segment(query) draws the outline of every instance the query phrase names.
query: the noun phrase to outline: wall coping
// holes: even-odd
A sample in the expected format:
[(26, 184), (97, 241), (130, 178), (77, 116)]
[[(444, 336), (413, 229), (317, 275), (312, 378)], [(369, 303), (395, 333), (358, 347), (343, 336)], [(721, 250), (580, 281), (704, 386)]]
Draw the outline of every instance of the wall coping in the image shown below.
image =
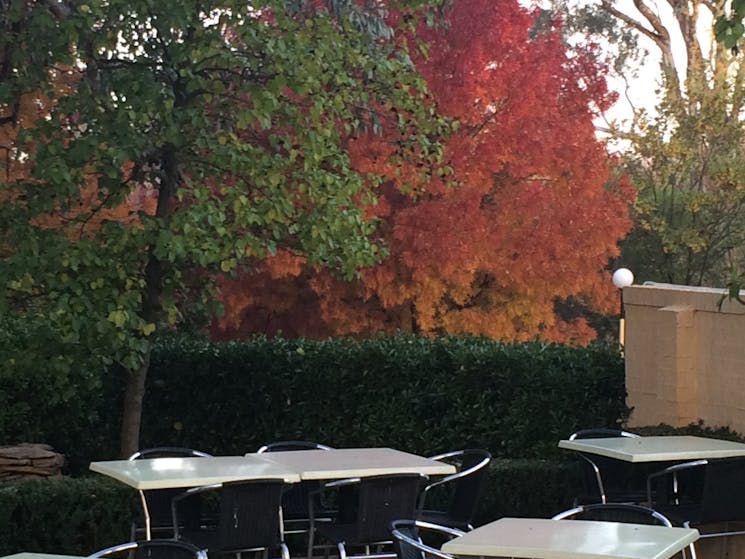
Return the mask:
[[(745, 305), (735, 300), (729, 300), (727, 296), (728, 290), (724, 288), (701, 287), (652, 282), (645, 282), (644, 284), (628, 286), (623, 289), (623, 299), (624, 305), (632, 305), (658, 307), (685, 306), (697, 311), (712, 312), (716, 313), (745, 315)], [(740, 290), (740, 295), (745, 301), (745, 290)], [(722, 301), (720, 309), (719, 302)]]

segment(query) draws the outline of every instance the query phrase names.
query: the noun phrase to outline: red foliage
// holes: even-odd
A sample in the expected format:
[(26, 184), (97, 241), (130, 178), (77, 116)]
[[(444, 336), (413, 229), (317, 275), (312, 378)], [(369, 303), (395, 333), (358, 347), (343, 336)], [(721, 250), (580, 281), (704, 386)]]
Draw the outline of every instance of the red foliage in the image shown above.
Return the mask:
[[(615, 293), (605, 266), (617, 252), (616, 241), (629, 230), (628, 204), (633, 194), (626, 181), (613, 179), (613, 162), (594, 134), (591, 107), (606, 107), (612, 100), (603, 78), (603, 68), (588, 54), (569, 58), (556, 30), (545, 30), (530, 38), (533, 16), (513, 0), (457, 0), (449, 14), (447, 30), (421, 27), (420, 34), (430, 45), (428, 59), (421, 56), (414, 62), (427, 81), (440, 113), (457, 119), (461, 125), (446, 144), (445, 156), (460, 186), (453, 188), (432, 179), (425, 193), (415, 198), (402, 193), (389, 162), (391, 135), (356, 137), (348, 142), (352, 160), (359, 170), (383, 172), (390, 180), (382, 187), (377, 212), (390, 254), (381, 264), (363, 271), (359, 280), (348, 284), (317, 270), (295, 268), (279, 274), (273, 261), (263, 263), (259, 271), (221, 284), (228, 316), (212, 325), (216, 337), (234, 337), (256, 332), (314, 337), (345, 334), (363, 334), (399, 328), (424, 332), (476, 333), (504, 339), (539, 338), (583, 343), (595, 336), (584, 320), (562, 321), (554, 311), (555, 300), (572, 296), (602, 312), (614, 311)], [(416, 170), (402, 165), (398, 177), (412, 176)]]

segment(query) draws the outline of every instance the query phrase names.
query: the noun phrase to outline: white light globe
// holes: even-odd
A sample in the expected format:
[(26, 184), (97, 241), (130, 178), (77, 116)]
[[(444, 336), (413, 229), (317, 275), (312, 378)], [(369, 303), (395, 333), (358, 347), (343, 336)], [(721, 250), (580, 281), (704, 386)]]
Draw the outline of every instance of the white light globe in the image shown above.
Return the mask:
[(620, 289), (632, 285), (634, 281), (634, 275), (629, 269), (625, 268), (619, 268), (613, 273), (612, 277), (612, 281), (615, 286)]

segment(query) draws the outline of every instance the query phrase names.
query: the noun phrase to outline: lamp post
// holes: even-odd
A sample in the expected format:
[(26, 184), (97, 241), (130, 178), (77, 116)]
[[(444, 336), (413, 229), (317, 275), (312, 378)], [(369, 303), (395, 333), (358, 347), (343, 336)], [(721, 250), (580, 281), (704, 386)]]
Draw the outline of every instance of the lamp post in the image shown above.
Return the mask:
[(634, 280), (634, 275), (628, 268), (619, 268), (612, 274), (612, 281), (614, 285), (618, 290), (619, 294), (620, 306), (619, 331), (619, 345), (622, 352), (625, 344), (625, 315), (623, 297), (623, 288), (632, 285)]

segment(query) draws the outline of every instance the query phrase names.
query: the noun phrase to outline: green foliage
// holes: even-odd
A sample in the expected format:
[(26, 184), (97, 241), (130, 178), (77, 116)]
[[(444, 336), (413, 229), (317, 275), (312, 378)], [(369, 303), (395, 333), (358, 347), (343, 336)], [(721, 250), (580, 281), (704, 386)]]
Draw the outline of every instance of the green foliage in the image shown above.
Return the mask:
[(96, 550), (129, 540), (130, 520), (137, 507), (136, 493), (126, 486), (113, 480), (101, 477), (93, 478), (7, 482), (0, 484), (0, 554), (7, 555), (22, 551), (32, 551), (86, 556)]
[(483, 491), (475, 519), (477, 524), (485, 523), (506, 516), (546, 518), (571, 507), (580, 489), (580, 482), (575, 461), (544, 460), (538, 459), (496, 459), (490, 465), (490, 474), (486, 487)]
[(720, 77), (708, 85), (691, 81), (687, 83), (689, 96), (697, 101), (693, 110), (689, 98), (668, 97), (659, 105), (656, 115), (640, 119), (638, 132), (633, 138), (633, 152), (627, 155), (625, 169), (638, 189), (638, 197), (634, 206), (636, 228), (622, 244), (623, 260), (641, 279), (691, 285), (721, 285), (732, 272), (742, 273), (745, 268), (745, 131), (740, 120), (732, 116), (745, 102), (742, 80), (745, 76), (740, 69), (738, 77), (726, 78)]
[[(412, 69), (403, 41), (387, 40), (394, 32), (383, 24), (383, 7), (352, 8), (353, 3), (337, 0), (330, 11), (308, 1), (266, 0), (255, 6), (234, 0), (126, 0), (92, 1), (52, 13), (46, 4), (12, 0), (3, 29), (12, 30), (3, 41), (6, 83), (0, 90), (0, 108), (17, 106), (22, 92), (44, 92), (52, 98), (51, 110), (19, 133), (16, 151), (29, 160), (29, 175), (3, 177), (0, 183), (0, 312), (45, 322), (65, 344), (78, 344), (104, 361), (144, 375), (152, 334), (180, 322), (187, 311), (212, 304), (209, 272), (230, 272), (283, 246), (348, 278), (383, 255), (383, 248), (372, 239), (376, 223), (366, 218), (357, 200), (372, 199), (380, 177), (361, 175), (350, 167), (344, 140), (395, 111), (403, 140), (399, 156), (416, 158), (425, 170), (439, 158), (442, 123), (426, 100), (426, 85)], [(426, 2), (405, 0), (404, 13), (414, 16)], [(138, 197), (155, 201), (155, 210), (134, 202)]]
[(595, 346), (575, 347), (541, 343), (505, 344), (483, 338), (429, 338), (409, 336), (398, 336), (369, 340), (336, 339), (321, 342), (258, 338), (243, 342), (216, 343), (178, 338), (162, 343), (153, 354), (143, 425), (143, 440), (146, 445), (178, 444), (226, 454), (237, 454), (254, 450), (268, 441), (280, 439), (310, 439), (340, 447), (391, 446), (425, 454), (471, 446), (488, 448), (494, 455), (513, 458), (557, 455), (556, 442), (580, 427), (620, 425), (626, 417), (623, 360), (616, 351)]
[(739, 52), (738, 44), (745, 33), (745, 27), (742, 22), (745, 17), (745, 1), (741, 0), (732, 0), (730, 4), (730, 9), (729, 14), (722, 14), (717, 17), (714, 26), (714, 32), (716, 40), (724, 44), (724, 46), (732, 50), (735, 54)]
[(735, 441), (738, 442), (745, 442), (745, 436), (733, 431), (727, 427), (716, 427), (704, 425), (704, 421), (700, 420), (683, 427), (675, 427), (665, 424), (660, 424), (656, 426), (650, 426), (639, 428), (634, 428), (633, 431), (641, 435), (646, 436), (688, 435)]
[(57, 333), (47, 324), (37, 321), (16, 321), (0, 317), (0, 431), (3, 444), (12, 444), (22, 442), (45, 442), (56, 448), (64, 448), (69, 460), (75, 462), (80, 455), (79, 441), (92, 446), (103, 442), (105, 434), (96, 432), (103, 416), (107, 415), (101, 407), (101, 373), (103, 369), (101, 362), (78, 345), (60, 340)]

